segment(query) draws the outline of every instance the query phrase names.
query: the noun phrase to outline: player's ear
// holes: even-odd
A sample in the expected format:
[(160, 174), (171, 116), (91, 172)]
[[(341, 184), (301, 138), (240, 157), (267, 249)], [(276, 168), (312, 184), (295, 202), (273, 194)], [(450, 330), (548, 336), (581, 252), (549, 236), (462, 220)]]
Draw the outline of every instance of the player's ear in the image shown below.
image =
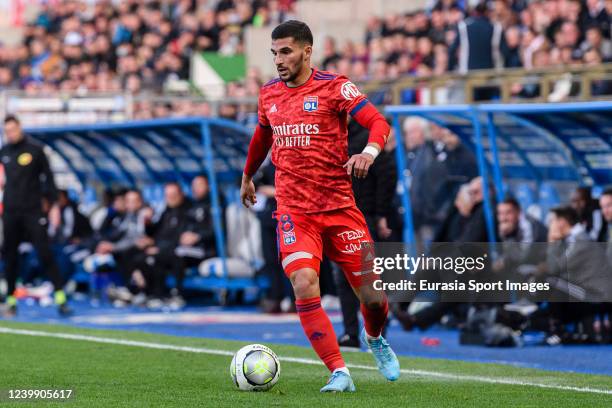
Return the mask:
[(304, 58), (305, 60), (309, 60), (312, 54), (312, 45), (308, 44), (305, 44), (304, 49)]

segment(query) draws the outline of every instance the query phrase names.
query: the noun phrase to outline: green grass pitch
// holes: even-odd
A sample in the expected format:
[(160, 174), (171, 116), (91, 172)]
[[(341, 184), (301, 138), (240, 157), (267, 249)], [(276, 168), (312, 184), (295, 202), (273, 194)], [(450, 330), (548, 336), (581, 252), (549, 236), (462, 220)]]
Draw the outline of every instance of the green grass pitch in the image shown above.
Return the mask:
[[(318, 390), (326, 381), (328, 374), (324, 366), (295, 361), (301, 358), (311, 360), (317, 358), (309, 348), (268, 344), (280, 357), (282, 370), (279, 382), (271, 391), (263, 393), (240, 392), (234, 388), (229, 375), (230, 356), (174, 350), (145, 348), (137, 345), (115, 344), (1, 332), (4, 328), (93, 336), (112, 340), (118, 339), (167, 345), (218, 350), (233, 352), (247, 343), (206, 339), (176, 337), (136, 332), (80, 329), (72, 327), (28, 324), (0, 321), (0, 391), (6, 396), (7, 389), (73, 389), (74, 397), (66, 402), (9, 402), (4, 396), (0, 406), (117, 407), (327, 407), (375, 408), (404, 407), (612, 407), (612, 377), (536, 370), (501, 365), (472, 363), (446, 360), (400, 357), (402, 369), (411, 370), (394, 383), (388, 383), (376, 371), (355, 367), (360, 365), (374, 366), (372, 357), (366, 353), (344, 353), (357, 387), (356, 394), (320, 394)], [(530, 384), (504, 384), (495, 382), (519, 381)], [(592, 391), (579, 391), (574, 388), (587, 389)]]

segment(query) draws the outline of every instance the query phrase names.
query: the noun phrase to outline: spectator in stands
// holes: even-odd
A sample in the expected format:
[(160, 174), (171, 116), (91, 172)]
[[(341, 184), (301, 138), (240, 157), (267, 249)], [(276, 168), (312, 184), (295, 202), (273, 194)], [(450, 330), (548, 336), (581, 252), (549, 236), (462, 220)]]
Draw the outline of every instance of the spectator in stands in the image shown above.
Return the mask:
[(181, 265), (176, 256), (175, 249), (179, 244), (181, 233), (185, 228), (188, 222), (188, 212), (191, 204), (185, 197), (179, 183), (172, 182), (165, 185), (164, 191), (166, 207), (158, 220), (154, 222), (149, 219), (145, 221), (145, 229), (146, 237), (139, 242), (140, 251), (137, 264), (145, 279), (147, 292), (150, 298), (146, 305), (151, 308), (160, 308), (163, 304), (162, 300), (166, 295), (166, 280), (169, 271), (175, 277), (182, 275), (183, 271), (178, 269)]
[(131, 189), (124, 194), (125, 206), (126, 211), (110, 240), (101, 240), (97, 245), (93, 256), (96, 267), (105, 266), (109, 269), (116, 265), (123, 278), (124, 285), (109, 290), (109, 297), (115, 301), (119, 301), (121, 304), (130, 302), (139, 303), (133, 299), (132, 294), (126, 287), (130, 286), (136, 294), (145, 288), (145, 281), (141, 272), (134, 272), (138, 269), (137, 261), (140, 250), (146, 247), (150, 242), (145, 236), (145, 222), (153, 217), (153, 210), (145, 205), (139, 190)]
[(599, 210), (597, 201), (592, 198), (591, 187), (578, 187), (572, 194), (570, 198), (570, 206), (576, 211), (578, 218), (578, 222), (584, 227), (586, 232), (591, 240), (596, 241), (604, 224), (604, 222), (601, 211)]
[(0, 91), (13, 89), (12, 88), (14, 87), (14, 83), (13, 74), (9, 68), (9, 67), (4, 66), (0, 66)]
[(602, 60), (608, 62), (612, 57), (612, 41), (608, 39), (603, 37), (601, 27), (594, 25), (589, 27), (586, 31), (585, 38), (580, 47), (583, 55), (591, 49), (597, 50)]
[(404, 123), (404, 131), (405, 143), (408, 148), (407, 157), (407, 166), (410, 171), (411, 181), (410, 197), (414, 210), (415, 228), (420, 239), (426, 242), (431, 241), (435, 233), (434, 229), (439, 226), (446, 217), (452, 205), (452, 200), (461, 185), (468, 182), (477, 175), (477, 170), (474, 156), (460, 141), (457, 136), (448, 131), (417, 117), (408, 117)]
[(342, 57), (338, 52), (336, 48), (336, 42), (334, 38), (329, 36), (324, 39), (323, 50), (323, 58), (321, 64), (322, 70), (328, 70), (329, 65), (337, 63)]
[(112, 206), (114, 198), (114, 191), (110, 188), (106, 188), (103, 192), (101, 201), (97, 203), (91, 211), (89, 215), (90, 223), (94, 231), (98, 232), (105, 220), (109, 212), (112, 211)]
[(438, 188), (437, 193), (432, 198), (437, 208), (435, 219), (441, 221), (452, 205), (452, 199), (462, 184), (467, 183), (478, 175), (478, 171), (475, 157), (472, 151), (453, 133), (449, 129), (436, 126), (434, 126), (432, 130), (433, 137), (436, 141), (434, 145), (436, 154), (436, 159), (444, 168), (445, 173), (442, 186)]
[(521, 45), (522, 35), (519, 26), (513, 26), (506, 29), (504, 33), (505, 42), (503, 48), (501, 48), (505, 68), (519, 68), (523, 66), (521, 55)]
[(612, 272), (609, 268), (601, 267), (606, 264), (605, 255), (598, 247), (592, 245), (591, 240), (583, 225), (579, 223), (579, 216), (574, 208), (567, 206), (551, 209), (551, 219), (548, 237), (549, 242), (544, 279), (551, 283), (552, 287), (558, 290), (561, 294), (559, 299), (565, 299), (569, 302), (551, 302), (546, 310), (538, 313), (546, 313), (548, 317), (549, 333), (548, 344), (557, 344), (567, 339), (568, 328), (564, 326), (568, 323), (577, 323), (581, 321), (587, 335), (593, 337), (593, 317), (601, 308), (598, 302), (612, 299)]
[(605, 223), (598, 237), (598, 241), (601, 242), (607, 243), (606, 250), (607, 258), (609, 267), (612, 268), (612, 189), (606, 189), (602, 194), (599, 200), (600, 206)]
[[(473, 243), (483, 243), (488, 241), (483, 205), (483, 182), (481, 177), (476, 177), (469, 183), (462, 186), (457, 194), (454, 208), (443, 223), (433, 242), (444, 243), (453, 242), (457, 244), (467, 243), (467, 246), (453, 245), (439, 245), (433, 247), (430, 256), (434, 257), (439, 256), (479, 256), (480, 249)], [(462, 308), (462, 303), (438, 301), (422, 308), (416, 313), (408, 313), (408, 304), (401, 304), (393, 305), (392, 310), (404, 329), (409, 331), (416, 327), (423, 330), (438, 322), (445, 314), (453, 312), (460, 312)], [(451, 275), (440, 273), (435, 279), (448, 280)], [(457, 275), (452, 278), (465, 279), (467, 275)], [(439, 271), (426, 271), (425, 273), (435, 275)], [(488, 279), (481, 276), (479, 280)]]
[[(427, 198), (421, 190), (421, 186), (424, 186), (423, 179), (419, 177), (426, 171), (426, 166), (424, 163), (430, 161), (424, 156), (429, 156), (430, 149), (426, 146), (426, 141), (430, 139), (430, 130), (429, 123), (423, 119), (415, 116), (406, 118), (403, 123), (403, 133), (404, 145), (406, 149), (406, 166), (410, 173), (411, 180), (414, 180), (411, 184), (411, 200), (413, 208), (417, 211), (414, 215), (415, 220), (422, 220), (422, 216), (417, 212), (423, 209), (422, 201)], [(419, 228), (416, 224), (414, 228)]]
[(593, 27), (599, 27), (600, 33), (607, 37), (610, 37), (610, 19), (612, 11), (612, 7), (610, 7), (610, 10), (606, 10), (605, 2), (610, 6), (612, 6), (610, 0), (586, 0), (586, 9), (583, 18), (583, 25)]
[(502, 26), (498, 23), (492, 23), (489, 18), (486, 3), (483, 1), (471, 9), (470, 17), (459, 22), (455, 39), (449, 50), (450, 69), (456, 69), (461, 73), (465, 73), (470, 70), (479, 69), (490, 69), (503, 66), (500, 56), (500, 52), (504, 38), (502, 34)]
[(529, 243), (536, 242), (546, 242), (547, 234), (546, 227), (538, 220), (522, 212), (520, 205), (516, 199), (512, 198), (507, 198), (497, 205), (498, 233), (500, 239), (504, 242)]
[(497, 205), (497, 212), (498, 236), (501, 242), (501, 256), (493, 265), (494, 271), (498, 272), (505, 271), (514, 274), (517, 272), (517, 268), (522, 265), (537, 265), (544, 255), (542, 252), (543, 246), (531, 245), (537, 242), (546, 242), (547, 238), (547, 229), (540, 221), (521, 211), (520, 204), (513, 198), (507, 198)]
[(49, 234), (56, 243), (69, 244), (79, 244), (85, 240), (89, 239), (93, 233), (89, 220), (80, 211), (77, 203), (70, 198), (67, 190), (58, 190), (58, 204), (60, 211), (60, 223), (56, 226), (51, 224)]
[[(216, 247), (215, 232), (213, 224), (212, 208), (212, 204), (209, 185), (207, 176), (202, 174), (194, 178), (191, 183), (192, 199), (191, 205), (187, 212), (187, 221), (185, 226), (179, 237), (179, 244), (175, 252), (183, 266), (176, 268), (176, 287), (171, 290), (171, 294), (177, 299), (182, 295), (183, 287), (184, 273), (186, 268), (198, 266), (205, 259), (213, 257), (217, 254)], [(221, 205), (221, 212), (223, 213), (223, 205)]]
[(435, 242), (487, 242), (488, 239), (484, 215), (483, 198), (484, 198), (482, 177), (476, 177), (468, 183), (461, 186), (456, 196), (453, 209), (449, 213), (444, 221), (439, 228), (434, 239)]
[[(517, 83), (513, 85), (511, 90), (513, 94), (522, 98), (534, 98), (540, 96), (541, 90), (540, 85), (537, 81), (537, 77), (528, 76), (523, 79), (522, 83)], [(524, 57), (526, 58), (530, 58), (530, 69), (543, 70), (551, 65), (551, 61), (550, 54), (547, 48), (545, 46), (533, 52), (530, 57)]]
[(98, 230), (98, 235), (99, 239), (112, 241), (117, 239), (116, 236), (119, 226), (123, 220), (126, 211), (125, 194), (128, 189), (119, 188), (109, 196), (112, 196), (111, 206), (107, 207), (105, 216)]
[(447, 24), (441, 4), (439, 4), (431, 11), (430, 18), (431, 26), (429, 31), (428, 36), (434, 43), (445, 43), (446, 40)]

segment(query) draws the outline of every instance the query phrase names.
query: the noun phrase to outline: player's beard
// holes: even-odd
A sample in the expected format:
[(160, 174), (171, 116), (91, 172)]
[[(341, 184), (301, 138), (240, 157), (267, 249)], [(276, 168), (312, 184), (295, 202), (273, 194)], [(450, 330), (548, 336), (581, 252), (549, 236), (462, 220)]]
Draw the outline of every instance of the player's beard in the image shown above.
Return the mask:
[(296, 70), (296, 72), (291, 73), (289, 70), (289, 74), (290, 74), (288, 78), (283, 80), (286, 83), (293, 82), (297, 78), (300, 71), (301, 70)]
[[(300, 63), (295, 66), (295, 70), (293, 72), (290, 68), (286, 67), (289, 77), (286, 79), (281, 78), (282, 81), (286, 83), (292, 82), (296, 80), (298, 76), (302, 69), (303, 63), (305, 62), (301, 61)], [(280, 72), (279, 75), (280, 77)]]

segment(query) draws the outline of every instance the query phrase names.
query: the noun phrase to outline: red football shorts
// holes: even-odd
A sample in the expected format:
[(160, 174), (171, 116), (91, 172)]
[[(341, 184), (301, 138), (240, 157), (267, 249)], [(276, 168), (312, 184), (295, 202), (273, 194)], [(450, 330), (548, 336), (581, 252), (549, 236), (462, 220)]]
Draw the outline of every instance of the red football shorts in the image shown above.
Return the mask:
[(377, 278), (372, 271), (372, 266), (374, 254), (373, 242), (363, 215), (357, 207), (352, 207), (312, 214), (306, 214), (285, 209), (280, 209), (274, 214), (278, 221), (277, 232), (280, 259), (285, 273), (288, 277), (298, 269), (311, 268), (319, 272), (320, 263), (324, 255), (340, 266), (352, 287), (359, 287)]

